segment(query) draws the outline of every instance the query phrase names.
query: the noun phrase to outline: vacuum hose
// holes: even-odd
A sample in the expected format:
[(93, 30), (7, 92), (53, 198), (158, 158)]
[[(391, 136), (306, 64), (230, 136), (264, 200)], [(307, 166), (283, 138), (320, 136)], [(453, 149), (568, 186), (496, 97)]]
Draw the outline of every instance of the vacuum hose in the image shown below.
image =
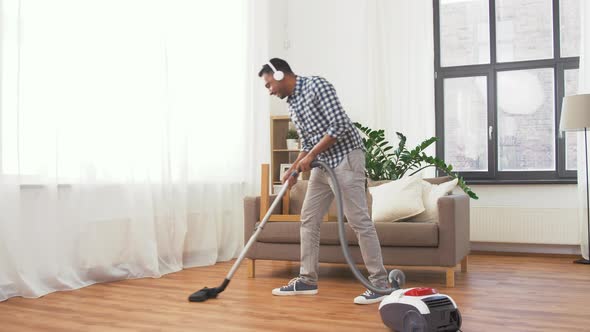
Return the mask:
[(337, 210), (338, 226), (338, 231), (341, 248), (346, 261), (354, 275), (366, 288), (377, 294), (387, 295), (398, 289), (400, 289), (405, 281), (405, 277), (400, 270), (393, 270), (389, 275), (389, 280), (393, 287), (391, 288), (379, 288), (370, 283), (361, 273), (356, 266), (355, 262), (351, 256), (346, 238), (345, 225), (343, 215), (343, 207), (341, 190), (335, 173), (325, 162), (317, 160), (311, 163), (311, 168), (320, 167), (324, 169), (331, 178), (335, 196)]

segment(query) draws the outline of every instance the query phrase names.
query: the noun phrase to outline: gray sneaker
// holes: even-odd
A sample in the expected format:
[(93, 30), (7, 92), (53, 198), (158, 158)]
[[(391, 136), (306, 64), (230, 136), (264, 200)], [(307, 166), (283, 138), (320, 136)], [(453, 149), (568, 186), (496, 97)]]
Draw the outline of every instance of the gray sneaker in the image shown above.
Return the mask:
[(318, 285), (310, 285), (303, 282), (300, 277), (291, 279), (288, 284), (279, 288), (272, 289), (272, 294), (277, 296), (296, 295), (314, 295), (318, 293)]
[(372, 304), (381, 302), (388, 295), (377, 294), (367, 289), (364, 293), (354, 298), (354, 303), (357, 304)]

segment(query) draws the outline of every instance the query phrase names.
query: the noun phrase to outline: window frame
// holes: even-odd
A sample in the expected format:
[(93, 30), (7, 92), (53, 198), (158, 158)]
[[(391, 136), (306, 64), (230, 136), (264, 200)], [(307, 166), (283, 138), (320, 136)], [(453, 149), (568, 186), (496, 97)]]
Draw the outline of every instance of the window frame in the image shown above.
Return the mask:
[[(488, 172), (459, 172), (466, 182), (472, 184), (556, 183), (577, 183), (577, 171), (566, 170), (566, 157), (565, 134), (560, 135), (558, 128), (565, 83), (565, 70), (579, 69), (579, 56), (561, 58), (559, 0), (552, 0), (553, 14), (553, 58), (548, 59), (504, 62), (498, 64), (496, 54), (496, 21), (495, 0), (488, 0), (490, 59), (489, 64), (482, 64), (441, 67), (440, 28), (440, 0), (433, 0), (434, 44), (435, 115), (436, 127), (436, 135), (439, 139), (436, 146), (436, 156), (444, 160), (444, 79), (477, 76), (487, 76), (487, 84), (488, 128), (493, 128), (491, 137), (488, 137)], [(498, 171), (497, 100), (497, 72), (512, 70), (539, 69), (542, 68), (552, 68), (554, 73), (555, 149), (555, 171)], [(439, 170), (437, 175), (443, 175)]]

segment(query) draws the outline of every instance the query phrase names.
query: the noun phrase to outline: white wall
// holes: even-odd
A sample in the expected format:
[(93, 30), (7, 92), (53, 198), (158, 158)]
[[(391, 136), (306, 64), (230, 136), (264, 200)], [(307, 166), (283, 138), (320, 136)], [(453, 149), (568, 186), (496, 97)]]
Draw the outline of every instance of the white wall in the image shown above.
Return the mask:
[[(363, 114), (368, 104), (366, 65), (368, 56), (367, 47), (366, 2), (350, 0), (272, 0), (271, 4), (270, 17), (271, 37), (270, 51), (272, 57), (283, 57), (289, 62), (296, 73), (303, 75), (319, 75), (328, 78), (335, 86), (346, 110), (353, 120), (362, 122), (365, 118)], [(573, 245), (579, 243), (571, 236), (579, 231), (574, 211), (577, 206), (576, 185), (474, 185), (473, 189), (481, 199), (471, 201), (472, 210), (472, 239), (501, 243), (535, 243), (536, 239), (545, 239), (554, 237), (552, 229), (556, 227), (563, 228), (563, 239), (558, 241), (544, 241), (548, 244)], [(493, 212), (509, 212), (513, 208), (518, 209), (519, 213), (549, 211), (562, 217), (544, 221), (554, 225), (540, 229), (533, 224), (526, 224), (522, 227), (503, 227), (488, 234), (476, 234), (487, 230), (489, 225), (480, 224), (473, 212), (482, 209)], [(283, 101), (277, 101), (272, 104), (271, 109), (273, 114), (287, 114), (287, 106)], [(515, 213), (511, 222), (518, 223), (519, 215)], [(515, 228), (524, 234), (515, 237), (514, 232)], [(538, 234), (537, 238), (531, 238), (529, 234)], [(522, 247), (519, 251), (527, 251)]]
[[(288, 54), (288, 46), (285, 42), (286, 40), (288, 19), (287, 10), (287, 4), (288, 0), (271, 0), (269, 3), (269, 42), (269, 59), (263, 59), (267, 61), (271, 58), (280, 58), (290, 60), (290, 56)], [(270, 111), (272, 115), (284, 115), (288, 114), (286, 102), (278, 99), (279, 98), (270, 98), (271, 102)]]
[[(364, 112), (367, 106), (367, 83), (366, 66), (368, 53), (367, 48), (367, 28), (365, 22), (365, 15), (366, 5), (364, 1), (344, 0), (324, 0), (320, 1), (308, 0), (289, 1), (285, 0), (272, 1), (272, 11), (271, 23), (272, 31), (271, 50), (275, 52), (271, 57), (284, 57), (296, 73), (305, 76), (317, 75), (325, 77), (335, 86), (342, 103), (350, 117), (355, 121), (362, 121)], [(287, 114), (287, 107), (284, 102), (276, 100), (272, 105), (272, 114)]]
[(470, 187), (480, 196), (480, 200), (471, 200), (471, 207), (513, 207), (538, 209), (549, 208), (577, 208), (577, 196), (576, 185), (572, 184), (562, 185), (553, 184), (551, 185), (474, 185)]

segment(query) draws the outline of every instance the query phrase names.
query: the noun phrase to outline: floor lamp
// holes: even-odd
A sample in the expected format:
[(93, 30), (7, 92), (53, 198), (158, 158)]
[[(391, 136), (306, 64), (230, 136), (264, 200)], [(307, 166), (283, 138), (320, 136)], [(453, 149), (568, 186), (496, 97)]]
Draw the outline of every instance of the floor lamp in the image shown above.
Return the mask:
[[(563, 98), (560, 122), (560, 131), (584, 131), (584, 152), (586, 165), (585, 169), (586, 183), (586, 213), (588, 228), (587, 227), (588, 244), (589, 252), (590, 250), (590, 203), (588, 173), (588, 153), (587, 132), (590, 127), (590, 94), (579, 94), (577, 95), (567, 96)], [(590, 264), (590, 260), (583, 258), (575, 261), (573, 263), (586, 264)], [(590, 258), (590, 251), (589, 254), (588, 258)]]

